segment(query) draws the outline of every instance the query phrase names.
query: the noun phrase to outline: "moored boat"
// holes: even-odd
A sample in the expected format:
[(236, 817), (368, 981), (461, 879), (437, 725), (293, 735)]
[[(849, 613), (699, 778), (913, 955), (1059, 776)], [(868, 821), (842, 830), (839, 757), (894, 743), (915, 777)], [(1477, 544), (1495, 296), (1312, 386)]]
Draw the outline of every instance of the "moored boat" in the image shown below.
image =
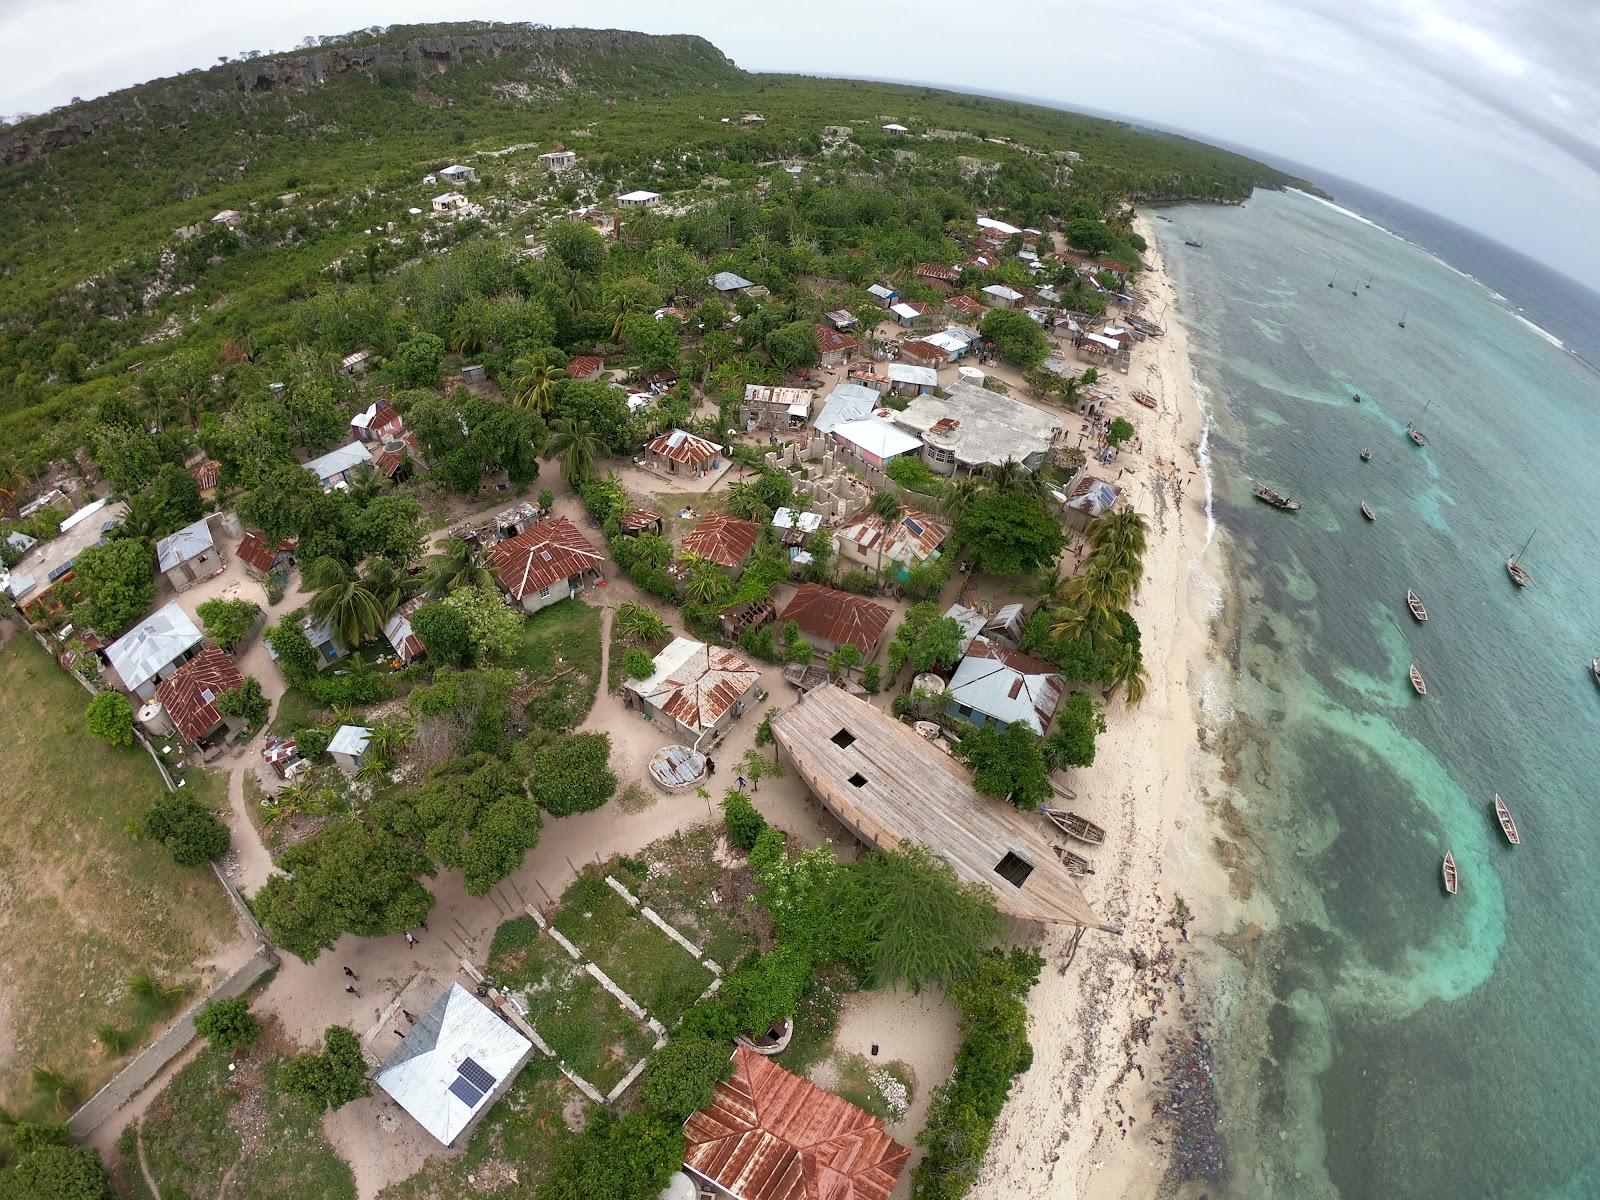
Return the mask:
[(1360, 510), (1363, 516), (1367, 521), (1371, 522), (1375, 521), (1375, 513), (1367, 502), (1362, 502), (1360, 506)]
[(1102, 845), (1106, 839), (1104, 829), (1073, 812), (1041, 805), (1040, 811), (1061, 832), (1078, 841), (1091, 845)]
[(1447, 893), (1452, 896), (1457, 894), (1459, 881), (1457, 867), (1452, 853), (1447, 851), (1443, 857), (1442, 866), (1442, 873), (1443, 885)]
[(1512, 845), (1520, 845), (1520, 837), (1517, 827), (1510, 811), (1500, 795), (1496, 793), (1493, 798), (1493, 809), (1497, 820), (1507, 841)]
[(1362, 461), (1370, 461), (1372, 457), (1372, 452), (1370, 447), (1364, 447), (1360, 453), (1360, 457)]
[(1521, 564), (1521, 560), (1531, 542), (1533, 534), (1531, 534), (1523, 546), (1507, 560), (1506, 569), (1513, 583), (1520, 588), (1525, 588), (1531, 584), (1531, 576)]
[(1406, 604), (1415, 620), (1419, 622), (1425, 622), (1429, 620), (1429, 615), (1422, 602), (1413, 590), (1408, 589), (1406, 595)]
[(1418, 695), (1424, 696), (1428, 694), (1426, 683), (1417, 665), (1412, 663), (1409, 669), (1409, 677), (1411, 684)]
[(1273, 507), (1286, 511), (1299, 511), (1302, 506), (1301, 502), (1290, 498), (1269, 487), (1261, 486), (1256, 489), (1254, 493), (1257, 499)]
[(1600, 684), (1600, 657), (1591, 661), (1591, 672), (1597, 684)]

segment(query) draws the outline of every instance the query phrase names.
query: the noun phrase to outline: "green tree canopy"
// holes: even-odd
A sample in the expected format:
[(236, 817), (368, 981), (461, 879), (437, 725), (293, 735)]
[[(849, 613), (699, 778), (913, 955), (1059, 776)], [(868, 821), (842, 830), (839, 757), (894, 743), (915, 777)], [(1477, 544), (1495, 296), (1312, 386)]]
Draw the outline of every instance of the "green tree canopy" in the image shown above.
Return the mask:
[(1053, 792), (1049, 777), (1049, 765), (1040, 738), (1023, 723), (1013, 722), (1002, 727), (979, 725), (963, 731), (957, 754), (974, 772), (973, 786), (982, 794), (1012, 803), (1022, 809), (1033, 810)]
[(306, 1101), (319, 1110), (339, 1108), (370, 1093), (367, 1077), (367, 1066), (355, 1033), (345, 1026), (335, 1025), (325, 1029), (324, 1048), (320, 1053), (297, 1055), (284, 1063), (279, 1072), (279, 1082), (283, 1090)]
[(608, 766), (610, 743), (609, 734), (591, 732), (568, 735), (535, 751), (530, 761), (529, 782), (534, 796), (545, 811), (557, 817), (594, 810), (604, 804), (615, 792), (618, 782)]
[(382, 804), (379, 818), (390, 830), (421, 849), (438, 866), (463, 869), (468, 894), (483, 895), (521, 865), (525, 852), (537, 844), (541, 823), (539, 807), (529, 795), (520, 773), (510, 763), (485, 753), (474, 753), (438, 764), (411, 795)]
[(1073, 692), (1057, 713), (1057, 728), (1044, 739), (1044, 753), (1052, 768), (1083, 767), (1092, 766), (1095, 758), (1097, 734), (1104, 732), (1106, 727), (1103, 713), (1093, 699), (1085, 692)]
[(953, 618), (944, 617), (935, 603), (926, 601), (912, 606), (897, 629), (888, 651), (888, 663), (891, 676), (896, 675), (908, 661), (915, 672), (953, 669), (960, 659), (963, 630)]
[(1025, 370), (1037, 366), (1050, 356), (1050, 343), (1039, 324), (1025, 313), (1012, 309), (995, 308), (989, 311), (981, 321), (980, 334), (992, 341), (1003, 358)]
[(983, 947), (998, 931), (999, 923), (991, 893), (977, 885), (960, 882), (949, 864), (915, 843), (905, 842), (896, 850), (877, 852), (862, 860), (857, 871), (867, 898), (868, 923), (875, 942), (875, 978), (881, 987), (904, 981), (915, 991), (932, 982), (953, 980), (974, 966)]
[(206, 636), (225, 649), (232, 649), (252, 628), (261, 612), (259, 606), (252, 601), (241, 598), (217, 597), (200, 603), (195, 610)]
[(194, 1016), (195, 1031), (224, 1052), (231, 1052), (254, 1042), (260, 1032), (260, 1023), (251, 1011), (247, 997), (240, 996), (206, 1002)]
[(115, 539), (82, 551), (74, 561), (75, 585), (83, 594), (85, 600), (74, 613), (75, 623), (92, 627), (105, 638), (118, 636), (153, 609), (155, 599), (154, 556), (148, 544), (136, 539)]
[(687, 1036), (673, 1039), (650, 1059), (640, 1083), (640, 1099), (650, 1112), (668, 1121), (680, 1123), (710, 1103), (717, 1084), (728, 1078), (732, 1070), (731, 1050), (728, 1042), (697, 1036)]
[(956, 525), (955, 534), (970, 550), (981, 567), (991, 573), (1005, 575), (1032, 573), (1055, 560), (1062, 550), (1064, 537), (1056, 519), (1041, 502), (1019, 492), (986, 492), (972, 499)]
[(86, 722), (89, 732), (104, 739), (114, 746), (133, 746), (133, 711), (130, 701), (121, 693), (107, 689), (95, 694), (86, 709)]

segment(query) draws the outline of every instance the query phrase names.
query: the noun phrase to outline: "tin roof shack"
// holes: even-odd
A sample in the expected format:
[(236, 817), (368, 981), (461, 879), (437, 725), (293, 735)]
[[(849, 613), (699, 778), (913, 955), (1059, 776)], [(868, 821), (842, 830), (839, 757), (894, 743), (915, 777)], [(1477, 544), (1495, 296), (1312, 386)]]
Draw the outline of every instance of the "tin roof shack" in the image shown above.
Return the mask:
[(849, 334), (817, 322), (814, 328), (819, 354), (820, 364), (825, 367), (837, 367), (848, 363), (851, 355), (859, 346), (858, 340)]
[(559, 601), (576, 596), (586, 582), (599, 578), (603, 556), (566, 517), (556, 517), (537, 523), (513, 537), (500, 542), (489, 550), (488, 561), (502, 588), (527, 612), (532, 613)]
[(175, 591), (181, 592), (226, 570), (226, 555), (222, 547), (215, 543), (207, 520), (203, 518), (158, 541), (156, 549), (158, 571)]
[(734, 295), (756, 286), (753, 282), (731, 271), (721, 271), (709, 278), (708, 283), (715, 290), (726, 295)]
[(369, 1056), (389, 1050), (403, 1010), (422, 1013), (415, 1024), (398, 1031), (405, 1033), (374, 1073), (375, 1082), (428, 1133), (445, 1146), (453, 1145), (474, 1122), (501, 1098), (532, 1051), (532, 1043), (493, 1010), (455, 982), (445, 987), (425, 972), (414, 978), (389, 1006), (379, 1024), (364, 1038)]
[(56, 612), (76, 600), (75, 590), (67, 586), (74, 578), (73, 565), (83, 551), (104, 542), (127, 514), (128, 504), (121, 501), (113, 503), (100, 499), (85, 505), (63, 520), (56, 537), (42, 541), (33, 541), (23, 549), (23, 555), (10, 570), (7, 588), (19, 608), (35, 619), (43, 613)]
[(1001, 913), (1027, 921), (1115, 930), (1101, 921), (1042, 833), (1037, 817), (976, 793), (964, 768), (952, 757), (885, 712), (832, 684), (812, 690), (773, 719), (771, 726), (778, 749), (817, 798), (862, 840), (881, 849), (892, 849), (908, 838), (948, 861), (960, 878), (990, 889)]
[(244, 678), (234, 660), (224, 650), (207, 646), (156, 685), (155, 698), (162, 705), (176, 730), (186, 741), (201, 749), (220, 744), (245, 724), (239, 718), (223, 716), (215, 703), (225, 693), (243, 685)]
[(844, 382), (836, 385), (826, 398), (822, 408), (813, 423), (818, 432), (826, 434), (841, 424), (872, 417), (883, 402), (881, 395), (878, 391), (860, 384)]
[(1083, 475), (1074, 485), (1061, 510), (1062, 521), (1068, 527), (1081, 532), (1086, 530), (1096, 517), (1114, 508), (1121, 495), (1120, 490), (1115, 484), (1092, 475)]
[(837, 530), (835, 540), (840, 556), (852, 563), (870, 571), (886, 570), (891, 577), (904, 582), (910, 570), (939, 555), (939, 548), (950, 534), (949, 525), (930, 515), (914, 509), (904, 509), (897, 518), (889, 522), (864, 508)]
[(548, 170), (555, 172), (561, 172), (573, 166), (576, 160), (576, 153), (569, 150), (558, 150), (539, 155), (537, 161)]
[(1002, 726), (1019, 721), (1041, 737), (1047, 731), (1066, 692), (1066, 681), (1054, 664), (1027, 655), (981, 636), (972, 638), (946, 689), (952, 698), (946, 711), (975, 725), (992, 724)]
[(106, 659), (125, 689), (143, 701), (154, 697), (158, 681), (170, 676), (181, 666), (199, 653), (202, 648), (201, 632), (175, 599), (141, 621), (110, 645), (105, 652)]
[(734, 1200), (888, 1200), (908, 1162), (911, 1151), (888, 1136), (881, 1119), (797, 1076), (746, 1046), (735, 1047), (731, 1078), (718, 1084), (708, 1105), (688, 1118), (684, 1126), (684, 1169), (712, 1197)]
[(644, 447), (646, 465), (672, 475), (680, 475), (698, 479), (721, 467), (723, 447), (717, 443), (680, 429), (673, 429), (656, 437)]
[(366, 727), (344, 724), (336, 730), (328, 742), (327, 750), (340, 770), (346, 775), (353, 776), (365, 765), (365, 754), (373, 731)]
[(771, 431), (787, 431), (804, 428), (809, 421), (815, 397), (811, 389), (750, 384), (745, 387), (740, 409), (740, 421), (747, 432), (763, 429)]
[(318, 479), (325, 491), (349, 483), (361, 470), (372, 470), (372, 460), (366, 445), (359, 441), (354, 441), (344, 446), (308, 461), (302, 465), (304, 469), (312, 472)]
[(696, 749), (728, 728), (748, 707), (763, 698), (757, 670), (734, 651), (679, 636), (654, 657), (654, 672), (644, 680), (629, 679), (623, 685), (625, 705), (639, 711)]
[(867, 598), (812, 583), (804, 583), (778, 617), (781, 626), (793, 620), (817, 652), (828, 654), (844, 645), (853, 645), (861, 654), (863, 664), (871, 662), (877, 654), (892, 617), (891, 610)]
[(425, 656), (426, 650), (422, 640), (414, 631), (410, 618), (425, 601), (426, 596), (416, 596), (402, 604), (389, 618), (384, 625), (384, 634), (396, 657), (402, 664), (407, 665)]
[(920, 439), (886, 420), (869, 417), (864, 419), (843, 422), (833, 426), (829, 435), (836, 446), (844, 453), (858, 459), (872, 468), (884, 470), (889, 462), (896, 457), (918, 451), (921, 447)]
[(602, 357), (593, 355), (581, 355), (570, 358), (566, 367), (568, 379), (580, 381), (594, 381), (599, 379), (604, 369), (604, 361)]
[(933, 471), (953, 475), (958, 468), (970, 473), (1015, 460), (1031, 470), (1039, 468), (1061, 434), (1060, 417), (962, 380), (951, 386), (946, 397), (922, 396), (911, 401), (904, 411), (894, 414), (895, 425), (920, 436), (924, 444), (923, 457)]
[(379, 399), (352, 418), (350, 424), (351, 434), (360, 441), (382, 443), (402, 436), (406, 429), (403, 418), (385, 399)]
[(681, 548), (684, 553), (708, 560), (726, 569), (732, 577), (737, 578), (750, 558), (761, 535), (761, 526), (751, 521), (722, 515), (712, 514), (702, 519), (682, 541)]

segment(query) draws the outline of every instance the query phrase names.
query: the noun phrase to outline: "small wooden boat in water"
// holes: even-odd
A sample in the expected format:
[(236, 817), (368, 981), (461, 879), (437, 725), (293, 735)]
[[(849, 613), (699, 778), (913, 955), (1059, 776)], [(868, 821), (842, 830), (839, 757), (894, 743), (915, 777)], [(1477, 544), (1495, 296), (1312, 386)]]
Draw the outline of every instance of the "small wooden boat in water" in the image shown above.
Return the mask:
[(1362, 403), (1362, 397), (1359, 393), (1355, 393), (1352, 397), (1353, 402), (1358, 403)]
[(1442, 875), (1444, 888), (1447, 894), (1454, 896), (1458, 891), (1458, 874), (1456, 864), (1452, 852), (1446, 851), (1442, 863)]
[(1431, 405), (1431, 400), (1429, 400), (1422, 411), (1419, 417), (1408, 423), (1405, 432), (1410, 441), (1419, 448), (1427, 445), (1427, 439), (1420, 431), (1419, 426), (1422, 418), (1426, 416), (1428, 409)]
[(1411, 663), (1409, 670), (1409, 677), (1411, 684), (1418, 695), (1425, 697), (1428, 693), (1426, 683), (1416, 663)]
[(1366, 520), (1370, 522), (1375, 522), (1375, 513), (1367, 502), (1362, 502), (1360, 506), (1361, 513)]
[(1054, 846), (1054, 851), (1068, 873), (1077, 876), (1082, 876), (1095, 874), (1087, 859), (1061, 846)]
[(1591, 672), (1597, 684), (1600, 684), (1600, 657), (1591, 661)]
[(1510, 557), (1506, 564), (1508, 574), (1514, 584), (1520, 588), (1525, 588), (1531, 584), (1531, 576), (1520, 563), (1532, 539), (1532, 533), (1522, 547)]
[(1406, 595), (1406, 604), (1414, 618), (1419, 622), (1425, 622), (1429, 620), (1429, 615), (1420, 599), (1414, 591), (1408, 589)]
[(1504, 835), (1510, 845), (1520, 845), (1520, 836), (1510, 810), (1498, 793), (1493, 796), (1493, 810)]
[(1372, 452), (1369, 446), (1360, 451), (1360, 457), (1362, 461), (1370, 461), (1372, 457)]
[(1047, 806), (1041, 806), (1040, 811), (1061, 832), (1078, 841), (1091, 845), (1102, 845), (1105, 840), (1105, 832), (1101, 827), (1070, 811), (1058, 809)]
[(1262, 486), (1256, 489), (1254, 493), (1256, 498), (1261, 501), (1281, 510), (1295, 512), (1302, 508), (1301, 502), (1292, 499), (1283, 495), (1270, 487)]

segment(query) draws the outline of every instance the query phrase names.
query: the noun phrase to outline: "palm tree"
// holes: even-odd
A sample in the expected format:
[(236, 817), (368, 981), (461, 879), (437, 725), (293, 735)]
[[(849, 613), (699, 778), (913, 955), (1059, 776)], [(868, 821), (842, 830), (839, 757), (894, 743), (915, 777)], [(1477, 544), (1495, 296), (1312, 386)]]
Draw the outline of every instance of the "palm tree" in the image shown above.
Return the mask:
[(685, 598), (699, 605), (708, 606), (717, 604), (726, 596), (731, 583), (719, 566), (707, 559), (687, 556), (688, 573), (685, 585)]
[(1081, 611), (1098, 608), (1110, 611), (1126, 608), (1136, 589), (1139, 577), (1135, 569), (1130, 565), (1091, 554), (1084, 562), (1081, 572), (1068, 583), (1067, 595), (1070, 602)]
[(1042, 498), (1045, 488), (1044, 480), (1031, 471), (1024, 464), (1013, 459), (1008, 459), (996, 467), (990, 467), (985, 477), (990, 487), (997, 493), (1023, 495), (1038, 499)]
[(666, 622), (658, 613), (642, 603), (630, 601), (622, 604), (614, 611), (613, 626), (628, 640), (639, 643), (647, 643), (667, 638), (670, 631)]
[(899, 520), (903, 512), (903, 507), (898, 497), (893, 493), (885, 490), (875, 492), (867, 507), (868, 511), (883, 522), (885, 532), (878, 538), (877, 571), (877, 581), (881, 586), (885, 544), (889, 539), (890, 527)]
[(416, 724), (407, 716), (402, 715), (394, 717), (385, 717), (371, 727), (368, 744), (375, 758), (387, 765), (393, 763), (401, 750), (415, 734)]
[(593, 477), (596, 461), (603, 447), (598, 437), (588, 423), (580, 418), (565, 416), (555, 419), (551, 424), (551, 438), (544, 451), (545, 460), (560, 456), (562, 476), (573, 487)]
[(568, 377), (566, 370), (553, 364), (543, 354), (525, 354), (517, 358), (512, 364), (508, 374), (514, 405), (518, 407), (528, 407), (541, 416), (547, 415), (552, 407), (555, 385)]
[(765, 524), (773, 512), (766, 504), (760, 493), (754, 485), (748, 482), (735, 482), (729, 486), (727, 497), (728, 510), (731, 515)]
[(1140, 703), (1147, 693), (1148, 677), (1139, 647), (1130, 643), (1119, 642), (1119, 651), (1114, 662), (1110, 691), (1119, 686), (1123, 688), (1125, 704), (1131, 707)]
[(615, 343), (621, 341), (623, 326), (627, 318), (635, 312), (637, 307), (635, 294), (631, 288), (623, 286), (606, 289), (604, 312), (611, 320), (611, 341)]
[(381, 632), (388, 614), (368, 585), (343, 563), (329, 556), (323, 556), (313, 561), (303, 579), (315, 592), (310, 607), (314, 619), (331, 622), (335, 637), (345, 648), (354, 649)]
[(64, 1116), (77, 1105), (79, 1097), (78, 1086), (61, 1072), (35, 1063), (31, 1069), (32, 1085), (35, 1091), (49, 1099), (57, 1116)]
[(477, 586), (490, 586), (493, 582), (493, 575), (484, 563), (478, 547), (462, 538), (450, 538), (444, 544), (439, 554), (430, 559), (425, 578), (426, 593), (432, 597), (441, 597), (459, 588)]
[(941, 495), (939, 505), (942, 514), (954, 523), (959, 523), (972, 503), (983, 491), (983, 486), (976, 477), (968, 476), (953, 481), (945, 487)]
[(378, 558), (370, 562), (361, 582), (377, 601), (382, 618), (386, 621), (399, 605), (403, 594), (404, 577), (399, 569), (387, 559)]
[(1091, 523), (1087, 532), (1088, 539), (1097, 554), (1103, 552), (1132, 561), (1141, 560), (1147, 545), (1148, 522), (1144, 515), (1132, 509), (1124, 508), (1103, 513)]

